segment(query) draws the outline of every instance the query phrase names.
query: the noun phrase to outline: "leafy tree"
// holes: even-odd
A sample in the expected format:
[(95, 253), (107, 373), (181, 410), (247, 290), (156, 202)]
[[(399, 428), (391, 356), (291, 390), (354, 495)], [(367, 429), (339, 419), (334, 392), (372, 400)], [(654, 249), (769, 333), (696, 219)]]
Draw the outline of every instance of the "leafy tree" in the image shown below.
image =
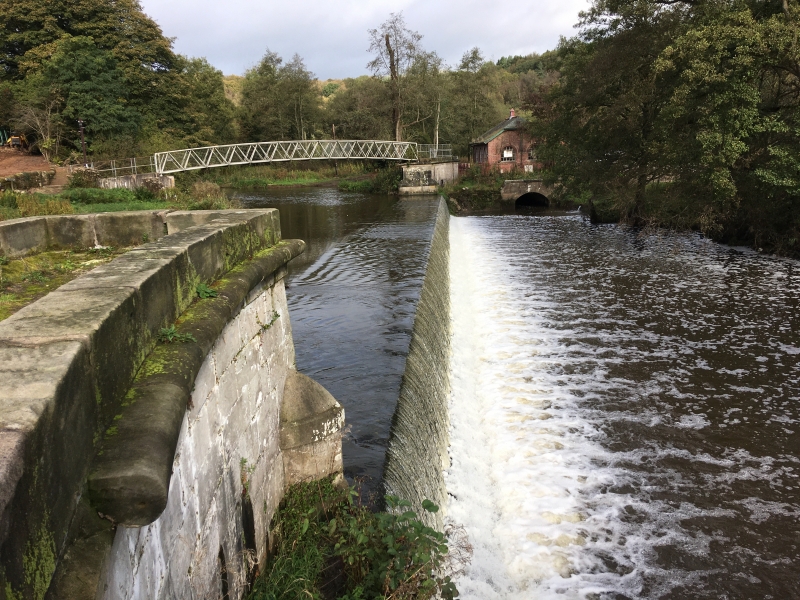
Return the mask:
[(182, 57), (184, 64), (179, 75), (185, 95), (185, 111), (189, 117), (187, 135), (183, 137), (189, 145), (200, 146), (230, 142), (236, 137), (233, 102), (226, 96), (222, 72), (213, 67), (204, 59)]
[(315, 84), (315, 77), (306, 67), (301, 57), (295, 54), (290, 62), (286, 64), (279, 70), (278, 89), (281, 107), (285, 117), (286, 126), (284, 133), (287, 139), (300, 139), (304, 140), (318, 132), (320, 93)]
[(314, 75), (307, 69), (300, 55), (295, 55), (290, 62), (284, 65), (280, 56), (268, 50), (261, 62), (246, 73), (242, 88), (242, 100), (239, 112), (240, 133), (242, 140), (255, 141), (294, 139), (306, 139), (321, 133), (321, 118), (319, 112), (320, 92), (316, 85)]
[(17, 124), (35, 134), (37, 147), (48, 157), (58, 150), (63, 135), (69, 135), (77, 147), (77, 120), (82, 119), (86, 124), (86, 130), (89, 140), (117, 135), (133, 135), (139, 123), (139, 113), (128, 103), (128, 88), (122, 71), (117, 68), (116, 61), (111, 53), (97, 47), (91, 38), (66, 36), (53, 45), (53, 55), (45, 61), (18, 86), (20, 101), (16, 117)]
[(369, 50), (376, 57), (366, 65), (376, 77), (386, 78), (391, 100), (392, 120), (395, 140), (403, 141), (403, 124), (408, 79), (407, 73), (421, 52), (420, 43), (422, 37), (419, 33), (407, 29), (402, 13), (391, 13), (389, 18), (378, 28), (369, 30), (370, 45)]
[(453, 141), (459, 153), (466, 154), (470, 142), (489, 128), (507, 117), (506, 108), (500, 93), (499, 72), (496, 66), (486, 61), (477, 46), (463, 55), (457, 70), (452, 75), (452, 83), (450, 101), (450, 109), (444, 124), (447, 137)]
[(279, 75), (279, 69), (283, 59), (275, 53), (268, 50), (257, 66), (246, 72), (241, 91), (241, 103), (238, 116), (241, 140), (246, 141), (265, 141), (277, 139), (281, 139), (282, 133), (281, 120), (277, 108), (278, 103), (277, 90)]
[(367, 75), (352, 79), (345, 79), (336, 94), (330, 98), (325, 108), (325, 131), (331, 131), (331, 126), (335, 126), (337, 137), (343, 139), (391, 139), (394, 134), (388, 89), (381, 81)]

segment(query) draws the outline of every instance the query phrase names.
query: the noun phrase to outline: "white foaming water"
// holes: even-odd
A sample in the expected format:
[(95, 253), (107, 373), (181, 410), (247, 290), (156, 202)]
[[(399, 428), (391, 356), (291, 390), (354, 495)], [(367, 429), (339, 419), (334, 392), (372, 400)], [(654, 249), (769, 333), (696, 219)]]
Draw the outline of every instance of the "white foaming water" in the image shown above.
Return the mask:
[(637, 598), (798, 598), (800, 490), (800, 459), (795, 434), (800, 418), (800, 371), (795, 334), (799, 329), (800, 270), (797, 263), (733, 251), (693, 235), (669, 234), (650, 236), (615, 227), (592, 227), (576, 218), (453, 218), (451, 222), (451, 279), (452, 341), (450, 413), (452, 465), (444, 477), (450, 495), (447, 518), (464, 526), (474, 548), (473, 561), (457, 585), (464, 599)]
[(536, 317), (536, 304), (542, 302), (522, 287), (514, 285), (514, 269), (503, 256), (496, 256), (471, 220), (454, 218), (451, 223), (451, 258), (453, 350), (451, 377), (451, 467), (446, 477), (450, 498), (448, 518), (465, 526), (474, 550), (472, 564), (458, 586), (463, 598), (530, 598), (535, 589), (537, 598), (562, 597), (567, 590), (593, 591), (591, 576), (574, 574), (590, 572), (594, 565), (587, 563), (585, 545), (591, 544), (589, 530), (600, 525), (603, 515), (589, 514), (586, 499), (593, 489), (611, 482), (611, 473), (593, 467), (593, 462), (604, 457), (605, 451), (591, 440), (597, 435), (592, 425), (580, 417), (573, 399), (547, 367), (563, 349)]

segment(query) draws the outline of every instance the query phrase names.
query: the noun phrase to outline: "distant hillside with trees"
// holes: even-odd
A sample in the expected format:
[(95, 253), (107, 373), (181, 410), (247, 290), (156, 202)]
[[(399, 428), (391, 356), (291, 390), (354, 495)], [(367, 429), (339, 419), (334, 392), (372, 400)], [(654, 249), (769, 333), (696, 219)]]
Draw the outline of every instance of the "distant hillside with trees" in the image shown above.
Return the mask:
[[(436, 53), (425, 48), (421, 36), (406, 27), (401, 14), (393, 14), (384, 24), (364, 34), (372, 43), (372, 57), (365, 55), (365, 76), (319, 82), (298, 54), (288, 60), (268, 50), (244, 76), (225, 76), (203, 59), (177, 55), (157, 24), (144, 13), (138, 0), (16, 0), (0, 6), (0, 128), (25, 130), (35, 148), (53, 160), (75, 158), (80, 146), (77, 119), (84, 120), (89, 151), (94, 157), (123, 158), (167, 149), (242, 141), (329, 138), (335, 133), (338, 138), (409, 140), (424, 143), (452, 143), (461, 154), (466, 154), (470, 139), (506, 116), (509, 108), (521, 105), (526, 89), (545, 71), (540, 57), (514, 57), (510, 68), (486, 61), (477, 48), (467, 53), (458, 65), (448, 67)], [(389, 33), (393, 57), (388, 56), (385, 36)]]

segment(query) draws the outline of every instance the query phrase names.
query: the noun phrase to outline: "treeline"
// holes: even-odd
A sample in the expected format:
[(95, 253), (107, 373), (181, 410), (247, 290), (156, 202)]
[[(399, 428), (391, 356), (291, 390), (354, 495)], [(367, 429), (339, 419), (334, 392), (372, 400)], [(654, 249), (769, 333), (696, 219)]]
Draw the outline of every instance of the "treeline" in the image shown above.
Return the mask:
[(565, 197), (591, 202), (597, 218), (698, 229), (714, 238), (796, 256), (800, 253), (800, 47), (798, 36), (800, 9), (796, 0), (595, 0), (591, 9), (582, 15), (580, 36), (562, 41), (557, 51), (557, 75), (526, 106), (536, 115), (530, 126), (542, 142), (538, 152), (551, 168), (546, 175)]
[(0, 4), (0, 128), (24, 131), (36, 148), (50, 159), (79, 161), (80, 139), (78, 120), (83, 120), (89, 153), (94, 157), (123, 158), (170, 149), (223, 143), (288, 139), (399, 139), (425, 143), (450, 143), (464, 156), (471, 139), (507, 116), (509, 107), (518, 107), (549, 72), (541, 57), (507, 58), (496, 64), (486, 61), (477, 48), (466, 53), (458, 65), (449, 68), (436, 53), (425, 48), (421, 36), (406, 27), (401, 14), (393, 14), (384, 24), (366, 33), (371, 43), (371, 57), (365, 54), (365, 68), (372, 74), (325, 84), (317, 80), (297, 54), (288, 61), (270, 51), (242, 78), (226, 77), (205, 60), (177, 55), (157, 24), (143, 13), (138, 0), (17, 0)]

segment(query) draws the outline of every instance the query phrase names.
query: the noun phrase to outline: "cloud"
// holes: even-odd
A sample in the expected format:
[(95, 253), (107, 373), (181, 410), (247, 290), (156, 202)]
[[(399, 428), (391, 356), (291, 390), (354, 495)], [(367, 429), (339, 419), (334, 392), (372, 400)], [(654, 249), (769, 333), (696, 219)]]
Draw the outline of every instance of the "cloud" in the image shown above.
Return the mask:
[(369, 60), (367, 30), (378, 26), (393, 12), (402, 11), (408, 27), (422, 34), (424, 49), (436, 51), (449, 65), (457, 65), (462, 54), (473, 47), (478, 46), (487, 58), (496, 60), (502, 56), (544, 51), (555, 47), (560, 36), (572, 36), (579, 11), (588, 8), (590, 0), (567, 0), (501, 4), (475, 0), (339, 0), (335, 1), (303, 0), (261, 2), (254, 0), (142, 0), (144, 11), (158, 22), (166, 36), (175, 38), (175, 51), (189, 56), (203, 57), (226, 74), (240, 74), (257, 63), (268, 48), (286, 59), (297, 53), (320, 79), (352, 77), (367, 73), (366, 65)]

